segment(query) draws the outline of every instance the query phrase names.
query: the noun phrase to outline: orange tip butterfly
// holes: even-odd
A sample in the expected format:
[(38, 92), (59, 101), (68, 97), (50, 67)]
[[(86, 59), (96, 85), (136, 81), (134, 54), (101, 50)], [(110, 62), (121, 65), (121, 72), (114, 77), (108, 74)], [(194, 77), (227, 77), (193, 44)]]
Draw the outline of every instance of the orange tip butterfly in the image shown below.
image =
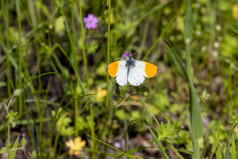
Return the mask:
[(131, 85), (135, 86), (138, 86), (144, 82), (145, 78), (145, 77), (150, 78), (154, 77), (159, 71), (157, 66), (153, 64), (147, 62), (136, 60), (133, 59), (131, 54), (128, 53), (124, 53), (124, 56), (126, 60), (122, 60), (111, 63), (107, 66), (106, 70), (108, 74), (112, 77), (116, 77), (116, 79), (117, 83), (121, 86), (125, 86), (127, 83), (128, 81)]

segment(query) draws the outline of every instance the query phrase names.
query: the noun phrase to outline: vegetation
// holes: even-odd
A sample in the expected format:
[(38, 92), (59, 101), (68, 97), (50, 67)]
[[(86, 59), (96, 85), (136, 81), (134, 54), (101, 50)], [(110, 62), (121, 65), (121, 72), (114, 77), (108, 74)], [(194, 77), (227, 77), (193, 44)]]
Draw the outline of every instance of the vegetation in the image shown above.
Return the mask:
[[(187, 0), (154, 0), (150, 1), (142, 0), (131, 1), (125, 0), (119, 1), (103, 0), (56, 0), (52, 1), (34, 0), (1, 0), (0, 23), (1, 32), (0, 37), (0, 118), (0, 152), (1, 158), (89, 158), (93, 159), (116, 158), (194, 158), (198, 158), (237, 159), (238, 121), (237, 113), (238, 98), (237, 94), (238, 48), (238, 3), (233, 0), (199, 0), (195, 1)], [(117, 84), (115, 78), (110, 78), (105, 69), (109, 63), (122, 59), (125, 52), (131, 53), (135, 59), (147, 61), (158, 66), (160, 71), (154, 78), (147, 79), (140, 86), (136, 87), (129, 85), (122, 87)]]

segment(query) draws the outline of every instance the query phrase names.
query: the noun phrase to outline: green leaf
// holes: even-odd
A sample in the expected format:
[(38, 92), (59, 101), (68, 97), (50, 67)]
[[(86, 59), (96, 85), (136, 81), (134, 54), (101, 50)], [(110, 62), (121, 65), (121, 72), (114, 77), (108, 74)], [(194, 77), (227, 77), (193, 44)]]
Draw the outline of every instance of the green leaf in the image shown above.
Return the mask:
[(24, 136), (21, 141), (21, 146), (25, 147), (27, 143), (27, 141)]
[(10, 143), (8, 144), (7, 145), (7, 149), (9, 150), (12, 146), (14, 144)]
[(60, 34), (58, 33), (63, 33), (63, 32), (65, 29), (64, 20), (63, 16), (59, 17), (55, 20), (55, 33)]
[(186, 44), (190, 42), (192, 37), (192, 13), (191, 0), (187, 0), (187, 3), (186, 12), (184, 26), (184, 40)]
[(222, 159), (222, 154), (221, 153), (219, 140), (218, 136), (218, 132), (217, 132), (214, 130), (212, 130), (212, 133), (214, 142), (213, 147), (213, 151), (212, 152), (216, 154), (216, 158), (218, 159)]
[(199, 138), (202, 137), (202, 120), (200, 107), (197, 94), (194, 86), (192, 80), (192, 69), (190, 53), (190, 42), (192, 38), (192, 11), (191, 0), (187, 0), (187, 4), (186, 11), (184, 26), (184, 39), (186, 46), (186, 58), (187, 72), (187, 76), (189, 84), (189, 88), (190, 106), (190, 114), (191, 130), (191, 134), (193, 142), (193, 146), (194, 156), (195, 159), (200, 159)]
[(196, 91), (192, 83), (189, 83), (189, 87), (190, 101), (190, 106), (191, 122), (192, 138), (194, 140), (195, 140), (199, 139), (202, 135), (202, 123), (201, 112), (198, 99)]
[(75, 132), (74, 131), (73, 127), (70, 126), (71, 120), (72, 122), (71, 118), (67, 117), (67, 112), (64, 111), (62, 112), (61, 113), (58, 120), (57, 119), (56, 125), (57, 131), (62, 135), (70, 136), (71, 135)]
[(7, 150), (7, 148), (6, 147), (2, 147), (0, 151), (0, 154), (6, 152)]
[(98, 42), (94, 41), (92, 42), (88, 44), (87, 43), (86, 49), (89, 54), (91, 53), (95, 53), (99, 46)]
[(163, 121), (160, 125), (160, 127), (158, 135), (158, 140), (160, 141), (166, 139), (171, 139), (176, 132), (176, 130), (173, 125), (169, 122), (166, 124), (163, 123)]
[(19, 137), (18, 137), (15, 142), (12, 148), (13, 150), (10, 151), (9, 159), (14, 159), (16, 154), (18, 143), (18, 141)]
[(130, 115), (130, 120), (132, 121), (133, 120), (137, 120), (141, 119), (141, 112), (137, 111), (132, 111)]
[(234, 134), (232, 137), (232, 145), (230, 149), (231, 153), (231, 155), (232, 159), (236, 159), (236, 148)]
[(33, 151), (31, 155), (32, 158), (36, 158), (37, 154), (36, 155), (36, 151)]
[(15, 122), (15, 117), (17, 114), (18, 113), (13, 111), (13, 110), (9, 110), (11, 111), (5, 116), (8, 120), (9, 118), (9, 121), (11, 124)]
[(81, 116), (80, 115), (77, 119), (77, 122), (78, 130), (81, 131), (85, 129), (88, 129), (89, 128), (89, 124), (88, 120), (90, 119), (87, 119)]
[(2, 81), (0, 83), (0, 88), (3, 87), (4, 87), (8, 84), (6, 82)]
[(46, 17), (50, 17), (51, 15), (51, 14), (48, 9), (48, 6), (47, 5), (43, 5), (45, 4), (41, 1), (36, 1), (34, 2), (36, 7), (36, 8), (42, 12), (42, 14), (43, 12)]
[(115, 116), (121, 120), (122, 120), (122, 121), (127, 119), (127, 115), (123, 109), (120, 109), (115, 112)]

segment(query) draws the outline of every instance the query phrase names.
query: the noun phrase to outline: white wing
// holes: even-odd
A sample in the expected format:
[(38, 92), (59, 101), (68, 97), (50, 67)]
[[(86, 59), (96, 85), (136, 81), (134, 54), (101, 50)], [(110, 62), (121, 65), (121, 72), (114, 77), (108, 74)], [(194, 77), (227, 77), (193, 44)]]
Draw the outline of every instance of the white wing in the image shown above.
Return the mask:
[(135, 60), (135, 66), (131, 67), (130, 68), (128, 77), (128, 81), (131, 85), (136, 86), (137, 86), (143, 83), (145, 79), (145, 62), (141, 61)]
[(120, 62), (119, 60), (118, 72), (117, 70), (116, 79), (117, 83), (121, 86), (123, 86), (127, 84), (127, 71), (126, 62), (125, 60), (121, 60)]

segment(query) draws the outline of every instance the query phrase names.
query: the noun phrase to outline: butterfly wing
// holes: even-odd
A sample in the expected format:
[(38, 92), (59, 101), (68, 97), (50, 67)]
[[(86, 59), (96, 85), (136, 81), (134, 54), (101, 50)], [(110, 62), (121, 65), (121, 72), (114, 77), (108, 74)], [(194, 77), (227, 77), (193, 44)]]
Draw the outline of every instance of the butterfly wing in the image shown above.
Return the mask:
[(122, 86), (127, 85), (127, 79), (129, 83), (134, 86), (137, 86), (143, 83), (145, 79), (145, 77), (150, 78), (154, 77), (158, 72), (158, 68), (157, 66), (147, 62), (136, 60), (134, 60), (134, 66), (131, 66), (128, 72), (128, 68), (126, 65), (126, 61), (124, 60), (120, 60), (122, 61), (117, 61), (112, 63), (108, 65), (107, 70), (108, 74), (112, 77), (116, 77), (116, 80), (119, 85)]
[(144, 69), (145, 71), (145, 75), (147, 78), (151, 78), (155, 76), (159, 71), (158, 67), (155, 65), (147, 62), (144, 62), (145, 64), (144, 68), (145, 67)]
[(136, 86), (137, 86), (143, 83), (145, 79), (145, 77), (150, 78), (154, 77), (158, 72), (158, 68), (157, 66), (147, 62), (136, 60), (135, 61), (135, 65), (132, 67), (130, 67), (128, 78), (128, 81), (131, 85)]
[(119, 60), (118, 72), (117, 70), (116, 79), (117, 83), (121, 86), (123, 86), (127, 84), (127, 77), (128, 79), (127, 75), (128, 69), (126, 66), (126, 62), (125, 60), (121, 60), (120, 62)]
[(111, 77), (115, 77), (117, 74), (119, 66), (120, 61), (115, 61), (117, 62), (110, 63), (106, 69), (106, 70)]
[(135, 64), (134, 62), (134, 66), (130, 67), (128, 78), (128, 81), (131, 85), (136, 86), (137, 86), (143, 83), (145, 79), (146, 74), (145, 73), (145, 62), (143, 61), (134, 60)]
[(106, 69), (108, 73), (111, 77), (116, 77), (116, 79), (117, 83), (121, 86), (123, 86), (127, 84), (127, 72), (126, 61), (124, 60), (120, 60), (122, 61), (117, 61), (110, 64), (108, 66)]

